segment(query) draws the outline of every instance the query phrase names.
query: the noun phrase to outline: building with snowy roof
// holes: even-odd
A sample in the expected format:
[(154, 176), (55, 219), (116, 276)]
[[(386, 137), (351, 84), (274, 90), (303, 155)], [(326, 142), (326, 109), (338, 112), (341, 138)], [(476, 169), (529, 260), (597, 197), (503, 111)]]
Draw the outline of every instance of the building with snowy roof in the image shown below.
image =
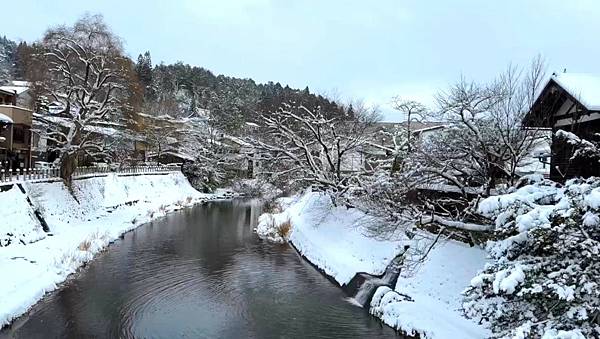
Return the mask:
[[(10, 93), (10, 97), (16, 101), (12, 102), (4, 102), (4, 104), (10, 104), (29, 109), (34, 110), (34, 101), (31, 92), (29, 83), (25, 81), (19, 81), (13, 80), (6, 85), (0, 86), (0, 91)], [(0, 104), (3, 99), (1, 94), (0, 97)]]
[(552, 74), (537, 95), (533, 105), (523, 121), (523, 126), (531, 128), (550, 128), (553, 133), (551, 149), (550, 170), (550, 178), (556, 181), (563, 181), (569, 178), (578, 177), (600, 176), (600, 163), (581, 158), (573, 157), (575, 146), (556, 137), (556, 132), (561, 129), (583, 139), (600, 141), (596, 134), (600, 132), (600, 75), (568, 73)]
[(18, 96), (15, 91), (8, 90), (0, 88), (0, 168), (4, 169), (13, 168), (30, 168), (32, 160), (31, 143), (32, 145), (32, 131), (31, 133), (33, 111), (17, 105)]

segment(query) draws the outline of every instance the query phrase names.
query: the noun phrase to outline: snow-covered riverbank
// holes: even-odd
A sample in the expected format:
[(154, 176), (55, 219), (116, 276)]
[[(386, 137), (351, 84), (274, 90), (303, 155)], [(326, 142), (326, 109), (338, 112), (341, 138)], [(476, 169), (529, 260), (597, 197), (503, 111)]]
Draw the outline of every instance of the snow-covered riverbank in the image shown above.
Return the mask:
[[(283, 212), (263, 215), (257, 228), (259, 236), (274, 241), (288, 240), (311, 262), (342, 285), (348, 284), (356, 274), (363, 272), (373, 275), (382, 275), (393, 258), (403, 252), (406, 240), (383, 240), (368, 236), (365, 226), (378, 221), (354, 209), (333, 206), (328, 196), (317, 193), (308, 192), (300, 197), (282, 199)], [(414, 274), (407, 276), (401, 275), (394, 289), (380, 287), (373, 298), (370, 312), (392, 327), (410, 334), (419, 334), (425, 338), (486, 338), (490, 333), (486, 329), (463, 317), (461, 309), (462, 297), (461, 292), (469, 285), (470, 281), (485, 264), (485, 250), (451, 241), (440, 241), (431, 251), (427, 259)], [(282, 238), (276, 226), (287, 221), (292, 225), (288, 235)]]
[[(9, 323), (13, 319), (24, 313), (46, 293), (54, 289), (80, 266), (92, 259), (94, 255), (125, 232), (174, 210), (219, 197), (200, 193), (191, 187), (186, 178), (180, 172), (166, 174), (122, 176), (116, 174), (74, 181), (73, 186), (74, 197), (61, 182), (39, 183), (27, 183), (20, 187), (15, 185), (7, 191), (0, 193), (0, 271), (2, 275), (0, 282), (0, 327)], [(36, 211), (48, 225), (49, 233), (43, 231), (42, 225), (35, 215)]]

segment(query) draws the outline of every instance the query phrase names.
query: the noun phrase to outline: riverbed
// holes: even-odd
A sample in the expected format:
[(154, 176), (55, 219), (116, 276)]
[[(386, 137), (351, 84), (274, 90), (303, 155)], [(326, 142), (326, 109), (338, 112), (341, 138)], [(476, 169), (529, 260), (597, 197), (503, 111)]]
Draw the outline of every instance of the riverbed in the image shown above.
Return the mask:
[(0, 338), (67, 338), (101, 337), (172, 338), (177, 337), (200, 338), (382, 338), (397, 337), (394, 331), (369, 315), (366, 311), (347, 302), (344, 292), (298, 255), (293, 247), (261, 241), (252, 231), (261, 209), (259, 202), (247, 200), (213, 202), (176, 212), (129, 232), (77, 273), (72, 276), (57, 290), (49, 294), (30, 311), (0, 333)]

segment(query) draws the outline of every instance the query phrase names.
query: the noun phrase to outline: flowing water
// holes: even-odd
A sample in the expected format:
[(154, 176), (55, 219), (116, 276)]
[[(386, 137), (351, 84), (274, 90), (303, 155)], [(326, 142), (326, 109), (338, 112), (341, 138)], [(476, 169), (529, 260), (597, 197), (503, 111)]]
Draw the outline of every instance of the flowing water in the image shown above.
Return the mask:
[(0, 333), (0, 338), (110, 338), (121, 337), (154, 338), (382, 338), (396, 337), (395, 332), (381, 324), (364, 310), (347, 302), (342, 291), (297, 254), (289, 245), (278, 245), (260, 241), (252, 231), (261, 207), (253, 201), (214, 202), (177, 212), (128, 233), (105, 252), (99, 255), (85, 268), (73, 276), (58, 290), (48, 295), (29, 312)]

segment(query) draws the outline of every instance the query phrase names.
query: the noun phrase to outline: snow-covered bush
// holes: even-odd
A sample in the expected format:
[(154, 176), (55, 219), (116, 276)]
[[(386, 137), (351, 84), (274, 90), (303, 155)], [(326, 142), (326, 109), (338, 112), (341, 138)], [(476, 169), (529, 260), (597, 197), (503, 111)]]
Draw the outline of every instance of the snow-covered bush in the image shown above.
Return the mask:
[(211, 166), (206, 166), (205, 163), (198, 161), (190, 162), (184, 162), (182, 166), (182, 172), (188, 179), (191, 185), (200, 192), (207, 193), (212, 193), (218, 187), (224, 183), (225, 179), (221, 169)]
[[(424, 181), (410, 169), (392, 173), (386, 169), (378, 168), (372, 175), (361, 178), (361, 185), (348, 192), (346, 197), (349, 204), (369, 215), (378, 217), (386, 221), (374, 223), (365, 228), (371, 235), (382, 236), (389, 236), (401, 230), (401, 232), (414, 227), (414, 221), (417, 217), (416, 209), (411, 204), (410, 198), (414, 198), (415, 187)], [(408, 164), (408, 162), (404, 162), (403, 166)]]
[(471, 280), (471, 287), (467, 289), (464, 307), (467, 316), (489, 323), (497, 337), (531, 338), (598, 338), (600, 334), (600, 262), (598, 258), (600, 251), (600, 178), (591, 178), (586, 180), (570, 180), (563, 188), (547, 181), (525, 186), (512, 193), (485, 199), (479, 204), (479, 212), (488, 217), (495, 219), (495, 235), (497, 240), (488, 244), (488, 250), (493, 260), (481, 273)]
[(270, 199), (270, 198), (274, 198), (282, 193), (280, 189), (276, 187), (272, 184), (265, 180), (259, 179), (239, 179), (232, 182), (231, 188), (234, 192), (239, 193), (247, 197), (258, 197)]
[(284, 243), (288, 241), (290, 233), (292, 229), (292, 224), (290, 218), (287, 213), (282, 213), (275, 214), (267, 213), (263, 214), (259, 217), (259, 221), (255, 230), (261, 239), (264, 239), (273, 242), (280, 243)]

